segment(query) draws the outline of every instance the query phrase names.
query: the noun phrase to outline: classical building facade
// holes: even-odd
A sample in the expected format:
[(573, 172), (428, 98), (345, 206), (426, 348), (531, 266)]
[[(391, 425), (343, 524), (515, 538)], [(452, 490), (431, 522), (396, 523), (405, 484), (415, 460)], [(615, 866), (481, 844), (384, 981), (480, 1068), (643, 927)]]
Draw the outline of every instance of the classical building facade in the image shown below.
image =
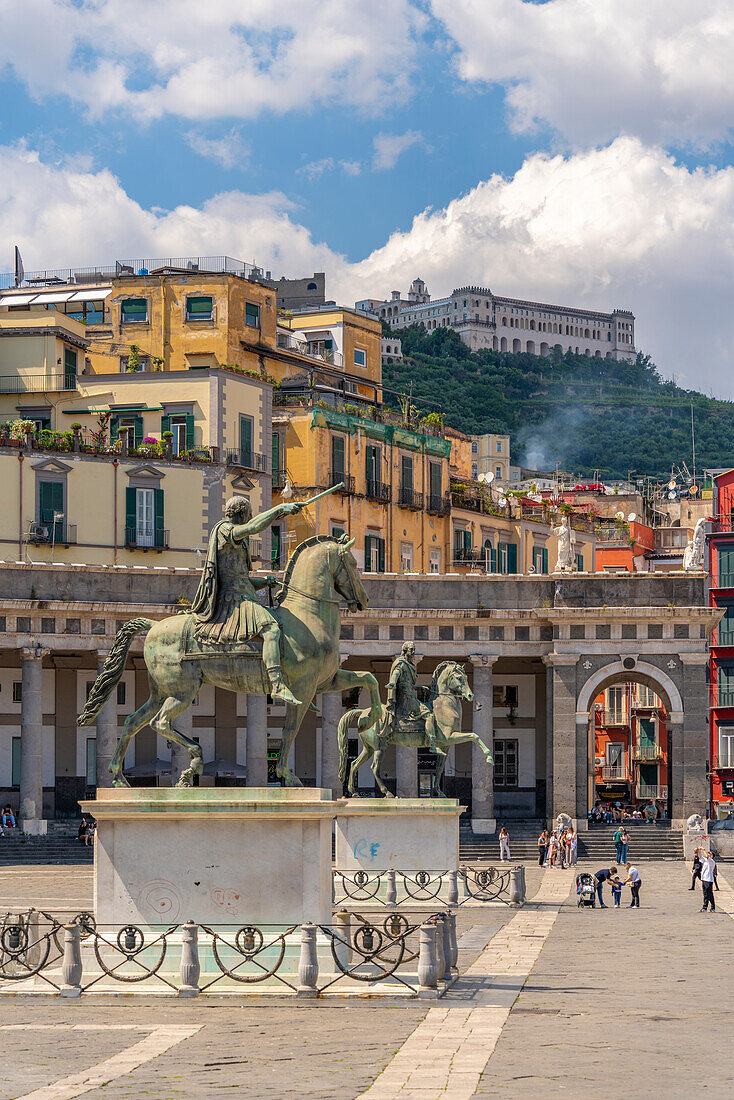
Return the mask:
[(390, 300), (365, 299), (356, 303), (356, 308), (376, 315), (396, 331), (418, 323), (428, 331), (447, 326), (456, 330), (464, 343), (474, 351), (486, 348), (502, 352), (527, 353), (544, 356), (557, 346), (563, 352), (569, 351), (598, 358), (633, 360), (636, 355), (634, 336), (634, 315), (626, 310), (616, 309), (608, 313), (496, 295), (487, 287), (467, 286), (458, 288), (445, 298), (431, 300), (422, 280), (416, 279), (412, 285), (408, 301), (395, 290)]
[[(722, 613), (706, 606), (703, 577), (679, 574), (582, 577), (365, 577), (370, 608), (342, 618), (341, 655), (346, 666), (374, 671), (383, 692), (392, 657), (408, 638), (416, 644), (421, 682), (426, 683), (439, 662), (449, 659), (465, 663), (476, 699), (465, 707), (465, 726), (494, 748), (494, 767), (470, 745), (456, 746), (447, 763), (447, 790), (467, 804), (475, 831), (492, 832), (496, 821), (570, 813), (583, 828), (595, 796), (595, 702), (607, 688), (630, 682), (646, 686), (660, 701), (666, 717), (666, 810), (675, 824), (704, 809), (707, 801), (708, 691), (706, 676), (709, 635)], [(108, 781), (106, 768), (124, 717), (145, 700), (148, 689), (140, 642), (133, 647), (121, 687), (101, 712), (95, 728), (78, 728), (75, 718), (121, 623), (140, 614), (155, 619), (174, 613), (197, 586), (197, 570), (17, 565), (0, 569), (0, 774), (0, 799), (15, 805), (41, 831), (45, 819), (76, 814), (76, 800)], [(181, 721), (202, 744), (205, 761), (221, 758), (245, 764), (250, 785), (268, 783), (269, 758), (276, 752), (283, 715), (262, 696), (240, 697), (207, 687)], [(357, 702), (329, 694), (319, 699), (319, 716), (309, 713), (294, 748), (294, 766), (302, 781), (341, 793), (335, 733), (343, 705)], [(414, 796), (425, 790), (435, 764), (431, 754), (391, 747), (383, 771), (399, 795)], [(156, 760), (170, 758), (170, 747), (148, 728), (136, 738), (125, 764), (142, 772)], [(371, 773), (364, 768), (358, 777), (362, 794), (372, 793)]]

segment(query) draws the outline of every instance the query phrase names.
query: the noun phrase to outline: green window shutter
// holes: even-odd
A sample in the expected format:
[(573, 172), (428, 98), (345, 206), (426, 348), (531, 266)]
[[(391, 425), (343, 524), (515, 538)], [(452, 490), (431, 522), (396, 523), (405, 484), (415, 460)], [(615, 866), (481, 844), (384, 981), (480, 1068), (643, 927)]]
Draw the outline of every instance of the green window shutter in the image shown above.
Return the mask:
[(119, 418), (118, 416), (111, 417), (109, 422), (110, 440), (111, 445), (115, 443), (118, 438), (119, 428)]
[(212, 318), (213, 312), (213, 300), (212, 296), (188, 296), (186, 299), (186, 314), (189, 319), (196, 320), (208, 320)]
[(240, 450), (243, 456), (243, 461), (248, 464), (252, 458), (252, 447), (253, 425), (251, 417), (242, 416), (240, 419)]
[(281, 529), (279, 525), (276, 525), (271, 528), (271, 566), (275, 568), (279, 567), (280, 563), (281, 543)]
[(260, 307), (256, 304), (245, 302), (245, 322), (247, 326), (258, 328), (260, 325)]
[(371, 536), (365, 536), (365, 561), (364, 566), (365, 572), (369, 572), (371, 567)]
[(337, 481), (343, 479), (345, 471), (345, 442), (343, 436), (332, 436), (332, 471)]
[(517, 574), (517, 544), (507, 544), (507, 570), (508, 574)]
[(161, 417), (161, 433), (167, 432), (171, 431), (171, 416), (166, 414)]
[(195, 419), (193, 415), (187, 413), (185, 426), (186, 450), (194, 450), (194, 423)]
[(385, 540), (381, 538), (378, 538), (378, 572), (385, 573)]
[(498, 564), (497, 549), (493, 547), (490, 550), (490, 572), (494, 573), (498, 573)]
[(126, 517), (125, 521), (126, 531), (132, 533), (130, 537), (134, 537), (134, 533), (137, 526), (137, 500), (136, 489), (132, 487), (127, 487), (125, 492), (126, 504), (125, 513)]
[(734, 644), (734, 605), (731, 604), (727, 605), (719, 605), (725, 607), (725, 613), (718, 627), (718, 643), (721, 645), (727, 645)]
[(162, 548), (164, 545), (164, 489), (155, 488), (154, 491), (154, 544), (156, 548)]
[[(47, 482), (41, 481), (39, 487), (39, 507), (40, 511), (39, 522), (49, 528), (49, 537), (53, 536), (54, 512), (64, 512), (64, 487), (62, 482)], [(62, 522), (57, 522), (56, 527), (56, 537), (60, 539)]]
[(401, 464), (402, 466), (402, 487), (412, 493), (413, 487), (413, 461), (411, 457), (403, 455)]
[(273, 433), (272, 438), (271, 454), (272, 470), (273, 477), (277, 477), (280, 472), (280, 438), (278, 433)]
[(136, 415), (134, 419), (134, 444), (136, 448), (142, 443), (143, 435), (143, 419), (142, 415)]
[(718, 576), (719, 584), (726, 587), (734, 586), (734, 546), (728, 545), (718, 547)]
[(547, 575), (549, 571), (549, 562), (548, 549), (543, 547), (542, 554), (542, 572)]
[(580, 553), (576, 555), (576, 565), (578, 573), (584, 571), (584, 565), (583, 554)]
[(123, 322), (143, 322), (147, 320), (147, 300), (144, 298), (132, 298), (122, 300), (121, 305), (121, 318)]

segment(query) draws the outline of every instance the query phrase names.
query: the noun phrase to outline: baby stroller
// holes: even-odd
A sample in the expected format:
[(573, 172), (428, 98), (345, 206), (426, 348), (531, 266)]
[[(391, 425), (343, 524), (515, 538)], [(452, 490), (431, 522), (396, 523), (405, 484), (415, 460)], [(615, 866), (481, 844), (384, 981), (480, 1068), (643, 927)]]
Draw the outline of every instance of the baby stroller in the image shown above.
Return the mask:
[(577, 878), (576, 882), (578, 899), (578, 907), (588, 907), (595, 908), (596, 900), (596, 888), (594, 878), (590, 873), (581, 873)]

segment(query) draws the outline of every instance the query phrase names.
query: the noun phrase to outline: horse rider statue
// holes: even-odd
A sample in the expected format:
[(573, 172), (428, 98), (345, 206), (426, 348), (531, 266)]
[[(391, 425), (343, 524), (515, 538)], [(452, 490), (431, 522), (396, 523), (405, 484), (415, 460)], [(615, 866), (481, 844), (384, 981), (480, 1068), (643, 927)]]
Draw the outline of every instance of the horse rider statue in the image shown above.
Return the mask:
[(281, 504), (254, 517), (248, 498), (235, 496), (225, 503), (225, 518), (214, 526), (211, 532), (200, 584), (190, 609), (195, 615), (194, 635), (199, 643), (227, 643), (248, 642), (259, 636), (262, 640), (262, 657), (270, 683), (270, 694), (275, 702), (296, 705), (300, 704), (284, 682), (281, 670), (280, 627), (272, 613), (257, 600), (256, 593), (259, 589), (278, 584), (276, 577), (250, 578), (252, 562), (249, 545), (250, 536), (258, 534), (280, 518), (298, 513), (305, 504), (295, 502)]
[(380, 743), (386, 745), (394, 732), (425, 732), (426, 747), (434, 753), (445, 755), (445, 751), (437, 746), (435, 722), (431, 709), (426, 705), (429, 695), (429, 689), (417, 684), (417, 665), (414, 642), (408, 641), (403, 644), (400, 655), (393, 662), (387, 686), (387, 702), (385, 710), (385, 722), (380, 735)]

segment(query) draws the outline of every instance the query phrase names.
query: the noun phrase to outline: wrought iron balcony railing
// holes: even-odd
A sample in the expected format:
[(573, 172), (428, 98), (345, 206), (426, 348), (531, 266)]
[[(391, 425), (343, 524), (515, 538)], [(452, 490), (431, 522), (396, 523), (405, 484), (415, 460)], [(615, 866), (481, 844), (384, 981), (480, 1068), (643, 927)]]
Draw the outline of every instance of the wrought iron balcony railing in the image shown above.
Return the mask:
[(125, 548), (130, 549), (148, 550), (153, 549), (159, 551), (169, 548), (169, 531), (164, 529), (156, 529), (151, 532), (135, 527), (125, 527)]
[(229, 466), (238, 466), (248, 469), (263, 472), (267, 472), (268, 466), (266, 455), (250, 450), (235, 449), (226, 451), (226, 464)]
[(426, 497), (426, 511), (431, 514), (442, 515), (449, 515), (451, 508), (451, 494), (448, 492), (441, 494), (428, 493)]
[(347, 495), (353, 494), (355, 490), (355, 478), (350, 475), (346, 475), (343, 471), (337, 470), (332, 470), (329, 475), (328, 487), (343, 484), (343, 488), (338, 491), (341, 493)]
[(412, 489), (406, 486), (401, 486), (399, 492), (399, 501), (400, 506), (410, 509), (417, 510), (421, 510), (423, 505), (423, 494)]
[(390, 487), (379, 481), (375, 481), (368, 478), (366, 482), (366, 498), (384, 503), (389, 503), (391, 498)]
[(57, 392), (75, 390), (77, 385), (77, 379), (75, 374), (69, 372), (50, 375), (41, 373), (25, 375), (6, 375), (0, 376), (0, 394)]
[(627, 780), (629, 777), (625, 764), (615, 764), (613, 765), (602, 765), (601, 770), (601, 777), (603, 781)]
[(668, 796), (668, 785), (656, 785), (639, 783), (635, 785), (636, 797), (642, 799), (666, 800)]
[(665, 754), (660, 745), (654, 744), (639, 744), (632, 747), (631, 752), (631, 757), (634, 762), (641, 763), (656, 763), (664, 760)]

